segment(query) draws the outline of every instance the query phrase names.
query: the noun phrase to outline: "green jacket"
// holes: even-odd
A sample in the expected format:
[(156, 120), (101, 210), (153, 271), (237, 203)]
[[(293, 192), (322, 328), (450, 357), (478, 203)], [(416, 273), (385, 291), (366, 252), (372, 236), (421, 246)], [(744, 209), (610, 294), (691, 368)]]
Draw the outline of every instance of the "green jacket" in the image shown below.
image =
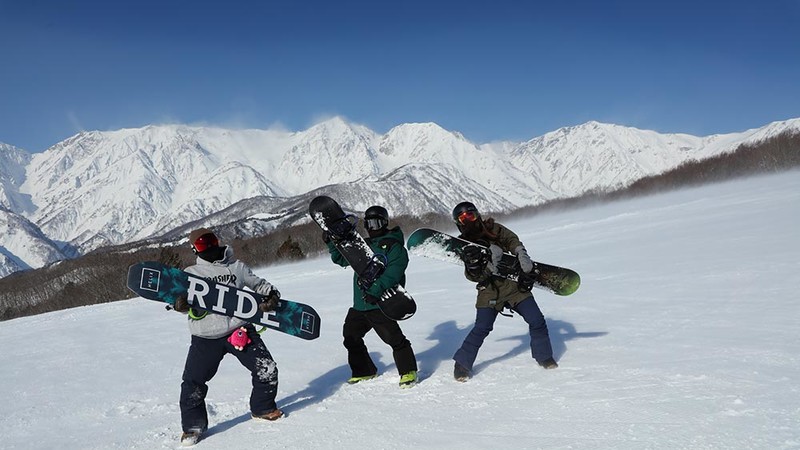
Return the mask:
[[(409, 262), (408, 254), (404, 246), (404, 235), (399, 227), (395, 227), (382, 236), (372, 239), (367, 237), (365, 240), (374, 253), (386, 255), (387, 263), (384, 271), (366, 293), (378, 298), (386, 289), (399, 285), (405, 285), (405, 271)], [(358, 276), (354, 273), (353, 278), (353, 308), (359, 311), (365, 311), (379, 309), (376, 305), (368, 303), (364, 300), (364, 293), (357, 283)], [(327, 246), (333, 262), (343, 267), (349, 267), (348, 263), (333, 243), (328, 243)]]
[[(500, 312), (507, 302), (510, 306), (515, 306), (523, 300), (531, 296), (531, 291), (520, 291), (516, 282), (497, 276), (493, 276), (487, 267), (479, 277), (473, 277), (465, 270), (466, 278), (479, 284), (475, 287), (478, 291), (476, 303), (477, 308), (493, 307)], [(488, 232), (497, 237), (485, 240), (490, 244), (495, 244), (502, 248), (504, 252), (509, 252), (513, 253), (516, 248), (522, 244), (516, 234), (504, 226), (489, 219), (484, 222)]]

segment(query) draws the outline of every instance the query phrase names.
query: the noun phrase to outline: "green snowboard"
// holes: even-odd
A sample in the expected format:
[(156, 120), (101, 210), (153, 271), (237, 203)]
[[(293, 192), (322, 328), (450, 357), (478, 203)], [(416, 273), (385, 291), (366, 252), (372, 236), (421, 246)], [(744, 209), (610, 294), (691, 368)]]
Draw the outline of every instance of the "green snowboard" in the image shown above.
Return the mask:
[[(428, 228), (422, 228), (413, 232), (407, 239), (407, 247), (410, 253), (456, 264), (463, 264), (461, 256), (463, 249), (467, 246), (475, 246), (479, 247), (488, 254), (488, 248), (478, 244)], [(533, 286), (551, 292), (557, 295), (566, 296), (575, 292), (580, 287), (580, 276), (574, 271), (569, 269), (538, 262), (534, 262), (534, 267), (531, 273), (534, 274)], [(504, 253), (502, 258), (501, 265), (507, 267), (515, 267), (516, 270), (505, 273), (501, 272), (497, 275), (516, 282), (520, 274), (516, 256), (510, 253)]]

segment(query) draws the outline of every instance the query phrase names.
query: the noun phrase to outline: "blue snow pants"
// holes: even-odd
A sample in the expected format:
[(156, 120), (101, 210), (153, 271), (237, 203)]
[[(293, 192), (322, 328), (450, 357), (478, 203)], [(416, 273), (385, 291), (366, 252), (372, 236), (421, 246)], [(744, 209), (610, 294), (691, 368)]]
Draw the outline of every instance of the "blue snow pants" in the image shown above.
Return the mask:
[[(552, 357), (553, 353), (545, 319), (532, 295), (511, 309), (520, 314), (529, 325), (530, 343), (532, 357), (539, 363), (543, 362)], [(475, 324), (456, 353), (453, 358), (458, 364), (471, 371), (479, 350), (485, 339), (493, 329), (493, 326), (498, 314), (497, 310), (493, 308), (477, 308)]]

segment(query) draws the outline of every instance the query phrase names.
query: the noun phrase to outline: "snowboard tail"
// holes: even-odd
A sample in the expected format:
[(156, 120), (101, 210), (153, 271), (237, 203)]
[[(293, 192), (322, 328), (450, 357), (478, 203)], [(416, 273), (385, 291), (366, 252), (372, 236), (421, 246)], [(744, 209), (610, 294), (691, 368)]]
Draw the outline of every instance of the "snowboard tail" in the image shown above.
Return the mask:
[[(534, 262), (534, 267), (530, 274), (523, 274), (519, 268), (517, 257), (510, 253), (504, 253), (498, 266), (505, 269), (499, 271), (498, 275), (518, 283), (521, 276), (533, 276), (533, 287), (549, 291), (557, 295), (564, 296), (573, 294), (580, 287), (580, 276), (574, 271), (570, 269), (537, 262)], [(463, 249), (468, 246), (477, 246), (484, 252), (488, 254), (488, 247), (478, 244), (428, 228), (420, 228), (412, 233), (407, 240), (407, 247), (412, 254), (440, 260), (456, 264), (463, 264), (462, 259)]]
[(180, 297), (185, 297), (192, 308), (237, 318), (306, 340), (316, 339), (320, 332), (320, 317), (311, 306), (290, 300), (280, 299), (275, 310), (264, 313), (257, 306), (264, 300), (262, 295), (215, 282), (154, 261), (148, 261), (129, 266), (127, 286), (131, 291), (144, 298), (174, 306), (176, 300)]
[(398, 321), (407, 319), (413, 316), (416, 312), (417, 306), (414, 300), (402, 286), (398, 285), (393, 288), (388, 289), (384, 292), (379, 300), (378, 305), (382, 312), (390, 319)]

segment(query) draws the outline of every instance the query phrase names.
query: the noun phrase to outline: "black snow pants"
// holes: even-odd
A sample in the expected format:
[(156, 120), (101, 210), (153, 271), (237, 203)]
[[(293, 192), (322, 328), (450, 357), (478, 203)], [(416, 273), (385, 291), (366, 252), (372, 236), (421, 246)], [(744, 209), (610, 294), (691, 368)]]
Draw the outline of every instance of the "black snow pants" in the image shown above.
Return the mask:
[(368, 332), (373, 328), (381, 340), (393, 348), (393, 357), (398, 371), (401, 375), (417, 370), (416, 358), (410, 343), (404, 335), (397, 322), (386, 317), (380, 310), (360, 311), (350, 307), (344, 322), (343, 329), (344, 345), (348, 352), (348, 362), (352, 371), (352, 377), (359, 377), (377, 374), (377, 369), (372, 360), (363, 339)]
[(251, 372), (253, 386), (250, 399), (251, 414), (260, 415), (276, 409), (276, 399), (278, 384), (278, 370), (276, 364), (261, 338), (252, 326), (247, 326), (248, 335), (252, 341), (243, 351), (236, 350), (227, 340), (228, 336), (212, 339), (192, 336), (190, 348), (187, 357), (182, 379), (180, 401), (182, 427), (184, 432), (208, 429), (208, 420), (205, 399), (208, 389), (207, 382), (211, 380), (216, 373), (223, 357), (230, 352)]

